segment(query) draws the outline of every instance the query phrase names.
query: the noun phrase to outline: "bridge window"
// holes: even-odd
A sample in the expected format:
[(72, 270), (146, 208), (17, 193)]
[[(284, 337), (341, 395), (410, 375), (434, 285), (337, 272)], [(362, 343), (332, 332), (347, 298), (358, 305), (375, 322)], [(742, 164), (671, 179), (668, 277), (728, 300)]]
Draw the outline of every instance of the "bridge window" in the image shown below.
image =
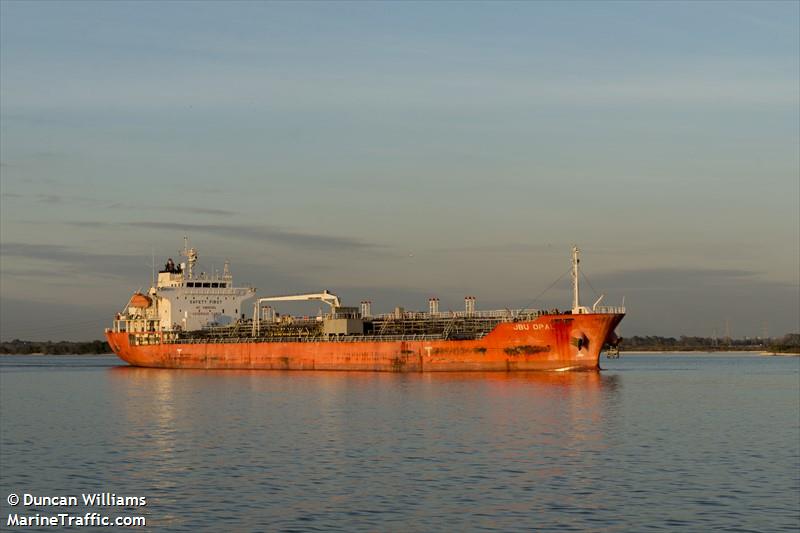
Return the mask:
[(220, 288), (225, 288), (227, 287), (227, 283), (221, 283), (219, 284)]
[(218, 288), (219, 286), (219, 284), (217, 283), (212, 283), (211, 286), (211, 288)]
[(202, 284), (203, 288), (210, 288), (210, 283), (207, 282)]

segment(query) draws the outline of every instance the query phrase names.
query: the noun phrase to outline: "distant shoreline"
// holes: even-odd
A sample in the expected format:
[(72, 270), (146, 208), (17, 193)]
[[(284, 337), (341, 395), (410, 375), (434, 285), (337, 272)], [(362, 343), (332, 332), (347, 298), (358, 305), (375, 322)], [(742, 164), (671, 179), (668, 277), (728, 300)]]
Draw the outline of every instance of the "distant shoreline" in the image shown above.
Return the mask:
[(28, 341), (15, 339), (10, 341), (4, 341), (0, 342), (0, 355), (96, 355), (111, 354), (112, 350), (106, 341), (102, 340), (96, 340), (80, 342), (70, 341)]
[(0, 357), (11, 356), (26, 356), (37, 357), (54, 355), (73, 356), (84, 356), (88, 357), (101, 356), (117, 356), (113, 352), (99, 353), (95, 353), (91, 352), (87, 353), (45, 353), (41, 352), (21, 353), (17, 353), (1, 352)]
[(674, 350), (644, 350), (636, 349), (634, 350), (621, 350), (621, 355), (657, 355), (672, 354), (701, 355), (707, 355), (711, 356), (718, 355), (743, 354), (750, 354), (760, 356), (800, 356), (800, 352), (773, 352), (756, 349), (748, 350), (682, 350), (678, 349)]

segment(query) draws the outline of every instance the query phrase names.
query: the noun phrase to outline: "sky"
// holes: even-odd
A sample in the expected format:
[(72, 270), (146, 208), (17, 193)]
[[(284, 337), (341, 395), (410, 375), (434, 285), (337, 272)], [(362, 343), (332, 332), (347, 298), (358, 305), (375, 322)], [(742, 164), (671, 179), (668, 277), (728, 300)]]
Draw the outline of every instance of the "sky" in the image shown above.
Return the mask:
[(207, 272), (230, 260), (235, 281), (257, 286), (259, 296), (330, 289), (352, 305), (370, 298), (374, 311), (427, 308), (427, 297), (439, 296), (442, 309), (463, 309), (463, 296), (476, 295), (478, 308), (570, 307), (569, 275), (545, 291), (568, 270), (572, 244), (582, 248), (583, 302), (625, 303), (629, 312), (618, 331), (625, 335), (777, 336), (800, 330), (800, 3), (796, 2), (217, 2), (14, 2), (0, 1), (0, 335), (1, 339), (97, 339), (134, 290), (149, 287), (153, 262), (177, 256), (187, 234)]

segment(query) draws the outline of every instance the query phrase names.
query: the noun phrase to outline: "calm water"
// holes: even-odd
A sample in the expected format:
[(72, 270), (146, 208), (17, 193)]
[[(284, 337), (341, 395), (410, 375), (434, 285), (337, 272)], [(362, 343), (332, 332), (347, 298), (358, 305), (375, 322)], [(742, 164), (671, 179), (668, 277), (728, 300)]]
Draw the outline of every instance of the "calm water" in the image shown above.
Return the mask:
[(10, 508), (7, 494), (65, 495), (98, 492), (145, 496), (149, 504), (138, 513), (147, 517), (147, 530), (273, 531), (277, 530), (418, 531), (447, 530), (579, 530), (612, 531), (681, 530), (796, 531), (800, 528), (800, 359), (735, 355), (694, 356), (680, 355), (647, 356), (625, 355), (618, 361), (603, 361), (603, 373), (446, 374), (440, 375), (258, 371), (175, 371), (122, 367), (111, 357), (0, 357), (0, 481), (3, 530), (9, 512), (64, 512), (62, 508)]

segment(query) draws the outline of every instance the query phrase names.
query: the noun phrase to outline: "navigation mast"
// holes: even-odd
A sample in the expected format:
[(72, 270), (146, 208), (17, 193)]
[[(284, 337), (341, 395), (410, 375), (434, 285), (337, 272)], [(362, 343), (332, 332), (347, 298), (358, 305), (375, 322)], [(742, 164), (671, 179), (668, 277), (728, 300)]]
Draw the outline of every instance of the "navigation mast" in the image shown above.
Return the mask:
[(180, 251), (181, 255), (187, 258), (187, 272), (186, 277), (189, 279), (193, 278), (193, 270), (194, 266), (197, 261), (197, 251), (193, 248), (189, 248), (188, 241), (188, 236), (184, 236), (184, 249)]
[(577, 246), (573, 246), (572, 251), (572, 271), (573, 293), (573, 306), (572, 310), (573, 314), (577, 314), (581, 313), (581, 307), (579, 301), (579, 264), (580, 260), (579, 257), (580, 251)]

